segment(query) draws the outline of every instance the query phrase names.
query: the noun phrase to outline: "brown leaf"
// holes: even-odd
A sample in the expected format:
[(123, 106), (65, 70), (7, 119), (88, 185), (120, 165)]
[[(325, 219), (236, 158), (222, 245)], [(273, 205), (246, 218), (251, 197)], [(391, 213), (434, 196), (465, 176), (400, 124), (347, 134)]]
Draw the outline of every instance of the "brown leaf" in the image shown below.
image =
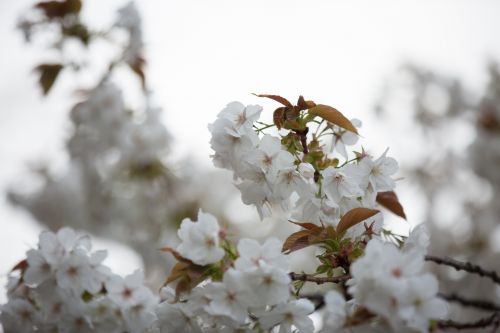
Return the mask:
[(401, 204), (395, 192), (393, 191), (388, 191), (386, 192), (381, 192), (377, 193), (376, 201), (382, 206), (386, 208), (390, 211), (398, 216), (399, 216), (406, 220), (406, 217), (403, 206)]
[(179, 301), (181, 294), (191, 291), (193, 288), (192, 281), (188, 278), (182, 278), (184, 279), (180, 280), (176, 286), (175, 291), (176, 295), (175, 297), (175, 301)]
[(73, 37), (79, 40), (86, 46), (87, 46), (90, 40), (91, 36), (86, 26), (79, 22), (76, 22), (76, 23), (72, 25), (67, 27), (63, 27), (63, 33), (64, 35), (69, 37)]
[(11, 272), (13, 272), (17, 270), (21, 270), (19, 271), (23, 272), (27, 269), (28, 265), (26, 258), (15, 265), (11, 270)]
[(341, 219), (337, 226), (336, 231), (340, 235), (353, 226), (373, 216), (379, 212), (379, 210), (366, 208), (360, 207), (362, 208), (355, 208), (346, 213)]
[(186, 271), (189, 266), (189, 264), (181, 262), (177, 262), (173, 267), (169, 276), (164, 284), (164, 286), (188, 274)]
[(309, 113), (320, 117), (330, 122), (354, 133), (358, 134), (357, 130), (354, 126), (349, 119), (348, 119), (340, 112), (336, 109), (330, 106), (319, 104), (309, 109)]
[(170, 247), (164, 247), (160, 249), (160, 251), (170, 253), (179, 261), (185, 263), (194, 265), (191, 260), (188, 259), (183, 257), (174, 249)]
[(60, 72), (64, 65), (58, 64), (41, 64), (34, 69), (40, 73), (39, 84), (41, 85), (44, 95), (47, 95), (51, 88), (55, 82)]
[(303, 125), (302, 127), (296, 120), (285, 120), (282, 126), (283, 128), (287, 129), (298, 130), (302, 129)]
[(317, 231), (318, 230), (323, 228), (315, 224), (306, 222), (302, 223), (298, 222), (288, 221), (303, 228), (307, 230), (313, 231)]
[(81, 0), (67, 0), (65, 1), (44, 1), (39, 3), (35, 5), (35, 8), (41, 9), (44, 13), (46, 17), (50, 18), (61, 18), (69, 14), (76, 14), (80, 12), (82, 5)]
[(287, 108), (285, 107), (280, 107), (275, 110), (273, 114), (273, 123), (277, 126), (278, 130), (282, 128), (284, 122), (284, 118), (285, 112)]
[(298, 100), (297, 105), (297, 107), (300, 111), (312, 108), (313, 107), (317, 105), (312, 101), (307, 101), (303, 99), (305, 98), (301, 95)]
[(146, 80), (144, 70), (145, 61), (144, 58), (140, 57), (138, 57), (134, 63), (130, 64), (129, 65), (133, 71), (137, 74), (140, 79), (142, 87), (145, 91), (146, 87)]
[(256, 94), (254, 93), (252, 94), (258, 97), (260, 97), (269, 98), (287, 107), (293, 107), (293, 105), (285, 98), (278, 95), (262, 94)]
[(312, 244), (309, 243), (309, 236), (311, 235), (311, 231), (307, 230), (301, 230), (290, 235), (285, 241), (282, 248), (282, 252), (286, 252), (290, 253), (308, 246)]

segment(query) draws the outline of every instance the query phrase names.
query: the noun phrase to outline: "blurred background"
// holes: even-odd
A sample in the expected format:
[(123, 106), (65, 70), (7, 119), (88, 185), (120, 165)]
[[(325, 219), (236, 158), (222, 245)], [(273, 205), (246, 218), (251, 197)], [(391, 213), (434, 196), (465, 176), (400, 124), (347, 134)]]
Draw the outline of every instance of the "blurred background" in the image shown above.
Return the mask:
[[(141, 93), (140, 80), (129, 70), (117, 70), (112, 77), (123, 91), (125, 109), (133, 110), (134, 118), (120, 128), (138, 133), (137, 151), (143, 151), (143, 142), (153, 145), (152, 152), (140, 161), (115, 161), (112, 155), (93, 149), (103, 141), (81, 143), (82, 125), (89, 126), (74, 107), (89, 90), (105, 89), (97, 84), (113, 53), (113, 43), (96, 42), (81, 52), (81, 46), (64, 46), (64, 61), (75, 59), (86, 65), (78, 71), (62, 70), (46, 97), (38, 83), (40, 72), (32, 69), (41, 64), (61, 61), (60, 45), (54, 49), (52, 31), (44, 31), (27, 44), (20, 29), (35, 0), (1, 0), (0, 5), (0, 39), (2, 43), (0, 93), (0, 282), (5, 285), (7, 273), (37, 241), (40, 230), (68, 225), (96, 236), (95, 247), (109, 249), (108, 263), (116, 272), (125, 274), (144, 265), (153, 286), (168, 273), (168, 260), (155, 249), (175, 240), (176, 226), (184, 216), (192, 216), (199, 207), (218, 215), (235, 234), (263, 237), (269, 234), (286, 235), (286, 231), (271, 221), (260, 222), (254, 209), (243, 205), (232, 185), (231, 175), (211, 164), (208, 125), (229, 101), (264, 105), (263, 119), (270, 120), (275, 104), (257, 98), (250, 93), (278, 94), (293, 100), (301, 94), (317, 102), (335, 106), (348, 117), (362, 119), (362, 145), (376, 157), (388, 147), (400, 164), (397, 192), (409, 218), (405, 221), (386, 214), (389, 227), (405, 235), (412, 226), (426, 222), (431, 232), (433, 253), (478, 261), (498, 269), (499, 209), (497, 191), (500, 185), (500, 76), (495, 63), (500, 60), (498, 1), (403, 1), (263, 0), (241, 1), (227, 0), (135, 1), (142, 20), (142, 56), (147, 60), (143, 68), (149, 89), (146, 100)], [(106, 31), (117, 19), (117, 10), (129, 2), (119, 0), (84, 0), (80, 15), (82, 22), (96, 31)], [(467, 280), (462, 276), (445, 271), (437, 273), (450, 280), (449, 288), (457, 288)], [(491, 297), (491, 286), (483, 283), (482, 290)], [(7, 299), (2, 289), (0, 303)], [(87, 163), (101, 161), (97, 167)]]

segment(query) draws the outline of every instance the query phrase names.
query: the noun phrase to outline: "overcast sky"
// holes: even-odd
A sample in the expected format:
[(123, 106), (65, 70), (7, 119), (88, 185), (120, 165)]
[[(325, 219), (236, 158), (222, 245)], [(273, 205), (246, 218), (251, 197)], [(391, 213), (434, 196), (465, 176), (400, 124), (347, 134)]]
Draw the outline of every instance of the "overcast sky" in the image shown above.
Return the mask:
[[(363, 136), (373, 141), (372, 147), (380, 152), (395, 139), (387, 128), (382, 131), (371, 125), (373, 105), (384, 81), (402, 62), (411, 61), (434, 70), (462, 78), (471, 89), (480, 89), (485, 80), (485, 62), (490, 59), (500, 59), (500, 44), (498, 38), (500, 1), (421, 0), (416, 1), (252, 0), (247, 1), (229, 0), (144, 0), (136, 2), (143, 15), (148, 63), (148, 73), (157, 103), (165, 109), (165, 122), (175, 138), (174, 157), (193, 156), (200, 164), (210, 167), (207, 125), (224, 105), (234, 99), (247, 103), (261, 103), (271, 112), (274, 104), (259, 100), (249, 93), (275, 93), (294, 99), (300, 94), (321, 103), (333, 105), (350, 117), (364, 119)], [(69, 130), (67, 116), (70, 105), (63, 77), (47, 100), (42, 98), (31, 69), (43, 60), (35, 48), (24, 45), (21, 34), (15, 30), (16, 19), (34, 1), (24, 0), (0, 0), (0, 7), (0, 159), (0, 189), (3, 193), (7, 187), (23, 187), (27, 181), (27, 162), (64, 160), (63, 147)], [(10, 207), (2, 197), (0, 203), (0, 284), (4, 284), (4, 277), (9, 268), (22, 258), (25, 251), (36, 243), (37, 234), (41, 228), (25, 213)], [(87, 0), (84, 15), (91, 25), (104, 25), (114, 19), (114, 9), (126, 2), (115, 0)], [(130, 264), (125, 266), (115, 263), (113, 267), (121, 272), (130, 271), (137, 263), (137, 259), (131, 256)], [(392, 150), (393, 156), (408, 154), (408, 149)], [(4, 301), (3, 289), (0, 293), (0, 303)]]

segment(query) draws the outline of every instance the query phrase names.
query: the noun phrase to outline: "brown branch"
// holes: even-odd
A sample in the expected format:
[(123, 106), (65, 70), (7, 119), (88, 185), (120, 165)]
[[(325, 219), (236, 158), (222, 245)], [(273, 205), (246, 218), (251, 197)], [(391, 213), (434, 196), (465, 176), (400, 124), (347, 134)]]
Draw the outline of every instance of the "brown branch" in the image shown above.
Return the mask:
[(350, 279), (350, 275), (344, 275), (336, 277), (318, 277), (306, 274), (296, 273), (292, 272), (290, 273), (289, 274), (290, 278), (295, 281), (300, 281), (313, 282), (317, 284), (330, 283), (339, 283), (344, 282)]
[(490, 279), (495, 283), (500, 284), (500, 277), (496, 271), (492, 271), (486, 270), (477, 265), (473, 264), (469, 262), (464, 262), (458, 261), (454, 259), (446, 257), (440, 257), (429, 255), (425, 256), (426, 261), (434, 262), (435, 263), (452, 267), (456, 270), (466, 271), (470, 273), (476, 274), (482, 277), (486, 277)]
[(302, 130), (294, 129), (296, 130), (294, 130), (297, 135), (299, 135), (301, 142), (302, 148), (303, 146), (303, 151), (304, 155), (307, 155), (309, 153), (307, 143), (307, 134), (310, 128), (306, 127)]
[(455, 294), (448, 294), (438, 293), (438, 297), (439, 297), (449, 302), (453, 302), (468, 307), (472, 307), (483, 310), (489, 311), (500, 312), (500, 305), (484, 300), (472, 299), (465, 298), (459, 295)]
[(499, 323), (500, 317), (499, 313), (495, 313), (490, 316), (481, 319), (474, 322), (458, 322), (451, 320), (442, 320), (437, 322), (436, 327), (440, 329), (445, 329), (450, 328), (458, 330), (467, 329), (479, 329), (486, 328), (490, 326), (497, 326)]

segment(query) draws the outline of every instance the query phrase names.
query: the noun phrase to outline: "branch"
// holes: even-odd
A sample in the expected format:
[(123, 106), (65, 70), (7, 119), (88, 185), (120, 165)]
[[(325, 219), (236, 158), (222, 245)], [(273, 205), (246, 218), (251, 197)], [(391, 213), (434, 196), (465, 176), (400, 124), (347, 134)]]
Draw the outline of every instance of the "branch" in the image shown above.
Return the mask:
[(301, 142), (302, 148), (303, 146), (303, 151), (304, 155), (307, 155), (309, 153), (307, 143), (307, 134), (310, 128), (306, 127), (302, 130), (297, 130), (299, 129), (294, 130), (297, 135), (299, 135)]
[(438, 293), (438, 297), (439, 297), (449, 302), (457, 303), (467, 307), (472, 307), (488, 311), (500, 312), (500, 305), (487, 301), (483, 300), (471, 299), (465, 298), (459, 295), (455, 294), (449, 294)]
[(295, 281), (302, 281), (313, 282), (317, 284), (330, 283), (339, 283), (344, 282), (350, 279), (350, 275), (344, 275), (336, 277), (316, 277), (311, 275), (305, 274), (301, 274), (293, 272), (289, 273), (290, 278)]
[(465, 329), (476, 329), (485, 328), (493, 325), (498, 327), (500, 321), (500, 317), (499, 313), (495, 313), (490, 316), (486, 317), (474, 322), (470, 322), (464, 323), (458, 322), (451, 320), (446, 320), (438, 321), (436, 327), (442, 329), (450, 328), (458, 330)]
[(477, 265), (473, 264), (469, 262), (463, 262), (455, 260), (451, 258), (445, 257), (443, 258), (435, 256), (428, 255), (424, 257), (426, 261), (430, 261), (438, 264), (443, 265), (449, 266), (455, 268), (455, 270), (461, 270), (466, 271), (470, 273), (476, 274), (482, 277), (486, 277), (490, 279), (495, 283), (500, 284), (500, 277), (496, 271), (492, 271), (486, 270)]

